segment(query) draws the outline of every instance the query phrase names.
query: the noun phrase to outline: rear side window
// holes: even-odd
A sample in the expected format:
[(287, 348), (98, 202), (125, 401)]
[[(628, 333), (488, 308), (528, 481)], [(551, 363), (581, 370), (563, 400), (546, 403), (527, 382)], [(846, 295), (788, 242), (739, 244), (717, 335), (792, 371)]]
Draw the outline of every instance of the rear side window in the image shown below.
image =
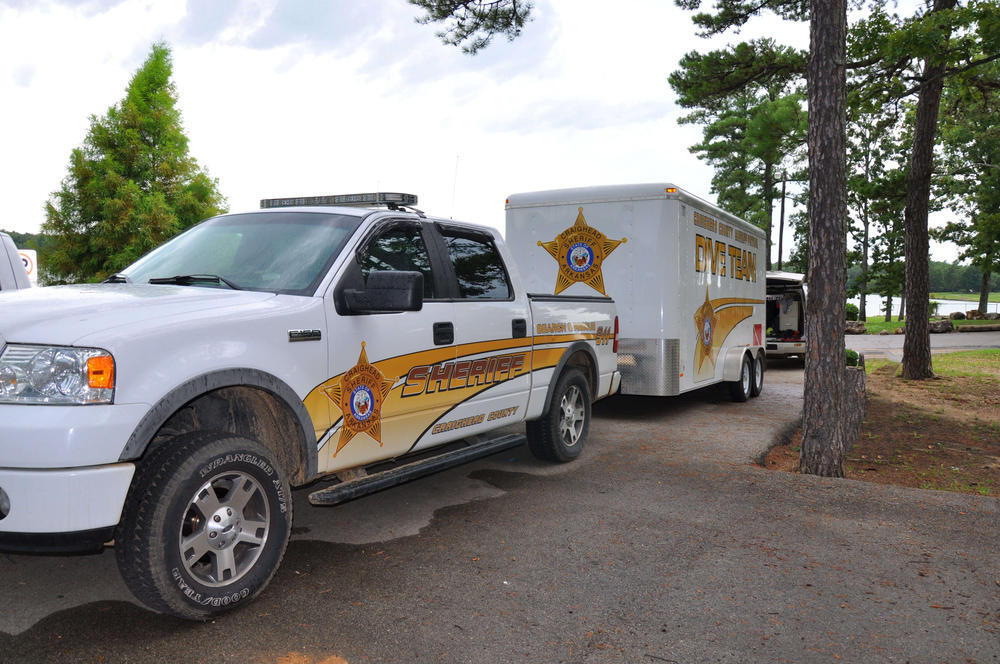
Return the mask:
[(459, 296), (463, 299), (502, 300), (511, 299), (511, 288), (504, 264), (491, 238), (443, 230), (442, 234), (455, 270), (459, 289)]

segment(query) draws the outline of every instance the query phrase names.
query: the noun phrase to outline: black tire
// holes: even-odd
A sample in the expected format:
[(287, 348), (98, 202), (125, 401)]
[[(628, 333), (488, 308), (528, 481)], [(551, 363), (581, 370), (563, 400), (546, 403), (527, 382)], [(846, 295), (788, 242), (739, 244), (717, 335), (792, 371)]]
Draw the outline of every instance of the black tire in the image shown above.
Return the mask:
[(751, 378), (752, 372), (751, 361), (748, 353), (744, 353), (741, 362), (740, 376), (737, 380), (728, 383), (730, 392), (731, 399), (735, 402), (746, 402), (751, 393), (751, 386), (752, 382)]
[(762, 351), (752, 362), (752, 367), (750, 397), (758, 397), (762, 391), (764, 382), (766, 363), (765, 356)]
[(115, 537), (116, 557), (121, 575), (136, 599), (155, 610), (188, 619), (202, 620), (246, 604), (263, 590), (280, 564), (289, 539), (293, 506), (288, 482), (270, 451), (256, 441), (222, 432), (196, 432), (178, 436), (153, 451), (138, 465)]
[(533, 455), (539, 459), (559, 463), (571, 461), (579, 456), (588, 438), (591, 413), (591, 396), (588, 382), (579, 370), (569, 369), (560, 376), (552, 395), (552, 399), (545, 413), (537, 420), (527, 422), (526, 431), (529, 447)]

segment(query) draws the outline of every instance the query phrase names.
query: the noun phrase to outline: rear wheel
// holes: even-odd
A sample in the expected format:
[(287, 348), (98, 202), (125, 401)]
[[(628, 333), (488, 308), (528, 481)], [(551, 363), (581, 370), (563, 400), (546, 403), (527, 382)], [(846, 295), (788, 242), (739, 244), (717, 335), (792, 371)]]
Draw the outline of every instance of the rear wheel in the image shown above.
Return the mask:
[(750, 397), (757, 397), (762, 391), (764, 381), (765, 365), (765, 356), (762, 351), (752, 362), (752, 378), (750, 392)]
[(741, 362), (740, 374), (738, 380), (729, 383), (729, 387), (731, 399), (736, 402), (745, 402), (749, 397), (751, 393), (751, 383), (752, 363), (748, 353), (744, 353)]
[(288, 483), (269, 450), (255, 441), (223, 432), (199, 432), (178, 436), (150, 454), (137, 469), (116, 535), (116, 556), (121, 574), (135, 597), (152, 609), (190, 619), (204, 619), (245, 604), (262, 591), (272, 577), (283, 556), (290, 533), (292, 508)]
[(526, 423), (526, 431), (530, 450), (536, 458), (554, 462), (568, 462), (578, 457), (588, 438), (591, 413), (591, 402), (589, 384), (581, 372), (575, 369), (570, 369), (561, 375), (552, 394), (552, 400), (546, 413), (540, 419)]

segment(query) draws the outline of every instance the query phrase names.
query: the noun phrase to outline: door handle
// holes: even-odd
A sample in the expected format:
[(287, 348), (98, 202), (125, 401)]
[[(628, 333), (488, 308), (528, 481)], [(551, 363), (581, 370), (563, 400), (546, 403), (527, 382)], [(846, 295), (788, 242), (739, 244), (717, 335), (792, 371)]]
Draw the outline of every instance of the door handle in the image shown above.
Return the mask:
[(525, 338), (527, 335), (527, 324), (525, 319), (512, 319), (512, 338)]
[(445, 345), (454, 343), (454, 325), (450, 322), (435, 322), (433, 325), (433, 339), (435, 345)]

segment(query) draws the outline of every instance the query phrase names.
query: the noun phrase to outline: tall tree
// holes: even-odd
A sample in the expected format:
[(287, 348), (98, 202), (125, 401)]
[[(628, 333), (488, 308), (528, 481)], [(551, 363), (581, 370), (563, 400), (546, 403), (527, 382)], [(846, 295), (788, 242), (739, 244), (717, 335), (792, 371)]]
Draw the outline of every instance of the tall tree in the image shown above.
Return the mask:
[(407, 0), (412, 4), (424, 10), (426, 14), (416, 19), (420, 24), (441, 23), (445, 27), (435, 34), (443, 43), (460, 47), (465, 54), (473, 55), (490, 44), (495, 36), (504, 34), (510, 42), (519, 36), (525, 24), (529, 21), (533, 3), (525, 0)]
[(945, 167), (938, 190), (964, 218), (950, 222), (936, 234), (938, 238), (953, 241), (963, 249), (960, 258), (968, 260), (981, 270), (979, 312), (986, 313), (992, 273), (1000, 272), (1000, 123), (1000, 62), (994, 62), (951, 80), (944, 94), (944, 114), (941, 128)]
[(219, 194), (217, 181), (209, 177), (188, 152), (188, 142), (183, 129), (174, 86), (171, 81), (172, 65), (169, 47), (159, 42), (131, 79), (124, 98), (102, 117), (92, 116), (84, 144), (71, 152), (68, 175), (47, 203), (43, 232), (54, 237), (56, 246), (47, 256), (47, 266), (55, 278), (65, 281), (100, 280), (116, 272), (173, 235), (225, 209), (225, 199)]
[[(845, 257), (846, 209), (845, 159), (846, 86), (845, 67), (846, 41), (846, 0), (715, 0), (713, 13), (699, 13), (692, 18), (706, 36), (741, 26), (754, 16), (768, 10), (795, 21), (810, 17), (810, 48), (807, 69), (809, 117), (808, 141), (810, 182), (809, 201), (810, 234), (808, 280), (812, 284), (806, 320), (808, 340), (805, 376), (805, 400), (800, 471), (842, 477), (846, 444), (843, 417), (845, 369), (843, 332), (845, 319), (846, 269)], [(674, 0), (680, 7), (698, 9), (702, 0)]]
[(729, 48), (706, 53), (690, 52), (681, 59), (680, 68), (670, 75), (669, 82), (678, 95), (678, 105), (694, 110), (680, 121), (704, 125), (702, 142), (690, 148), (715, 168), (711, 189), (721, 207), (765, 229), (767, 237), (766, 267), (771, 269), (771, 258), (773, 205), (778, 195), (777, 185), (783, 170), (794, 169), (802, 157), (799, 148), (804, 144), (806, 116), (799, 91), (805, 68), (805, 54), (765, 38), (737, 44)]
[(801, 472), (842, 478), (848, 442), (844, 424), (845, 346), (844, 338), (846, 273), (845, 245), (846, 193), (846, 74), (844, 65), (846, 49), (846, 0), (812, 0), (810, 17), (810, 54), (807, 72), (809, 113), (810, 235), (810, 254), (808, 280), (811, 288), (806, 313), (807, 356), (805, 365), (803, 434), (799, 467)]
[[(906, 272), (907, 332), (904, 339), (903, 358), (903, 377), (910, 379), (921, 379), (933, 376), (928, 324), (929, 320), (929, 244), (928, 221), (931, 177), (933, 166), (933, 152), (941, 94), (948, 63), (943, 51), (947, 51), (952, 27), (945, 21), (937, 30), (930, 50), (926, 52), (915, 117), (913, 149), (910, 158), (907, 185), (907, 200), (904, 216), (906, 231)], [(932, 13), (942, 14), (956, 6), (958, 0), (934, 0)]]

